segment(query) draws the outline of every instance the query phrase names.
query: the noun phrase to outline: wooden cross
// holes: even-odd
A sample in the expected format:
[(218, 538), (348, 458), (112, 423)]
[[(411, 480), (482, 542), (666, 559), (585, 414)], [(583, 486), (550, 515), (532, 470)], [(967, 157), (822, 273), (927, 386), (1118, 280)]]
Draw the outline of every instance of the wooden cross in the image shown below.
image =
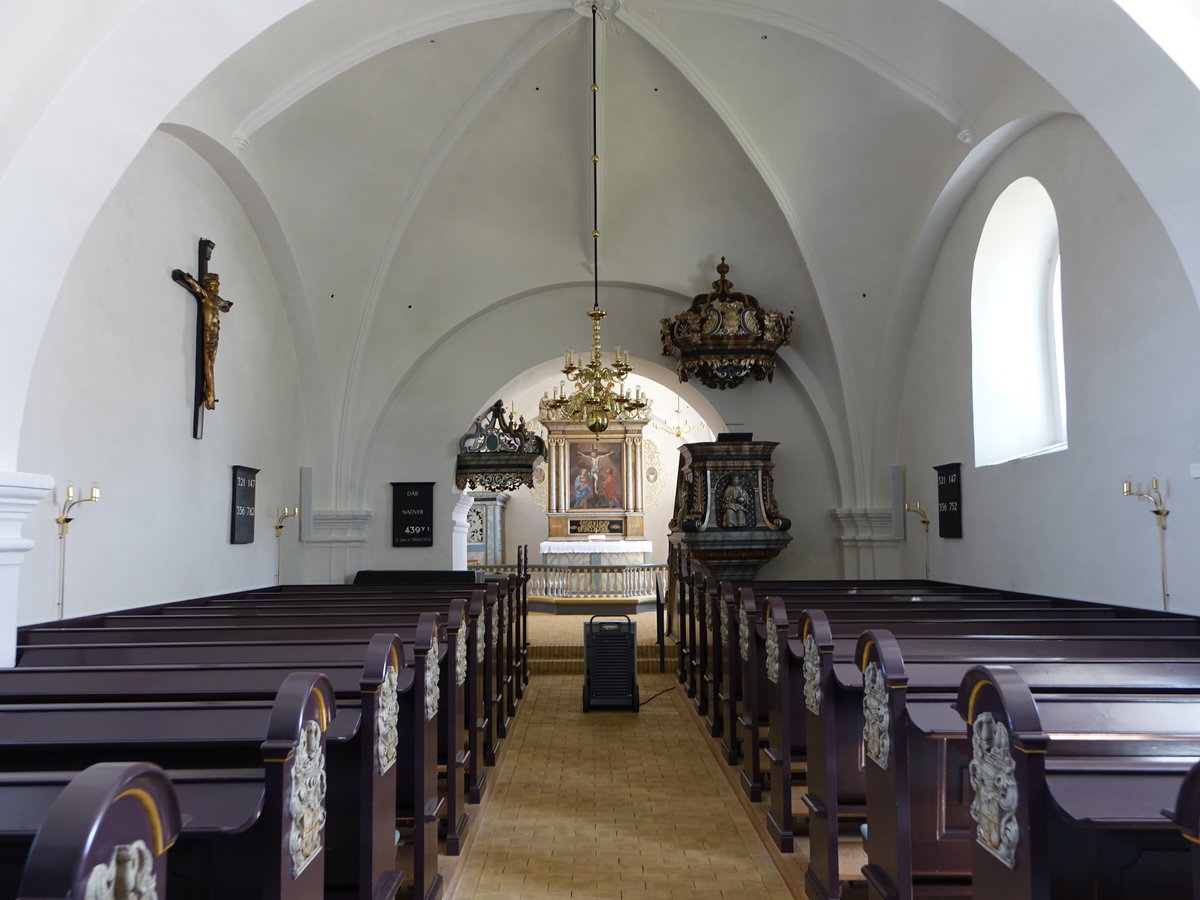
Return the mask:
[(172, 279), (190, 291), (197, 301), (196, 362), (193, 425), (193, 438), (203, 439), (204, 409), (213, 410), (216, 404), (214, 366), (219, 341), (220, 313), (229, 311), (233, 304), (219, 296), (219, 276), (208, 271), (208, 263), (216, 243), (202, 238), (199, 242), (197, 278), (179, 269), (172, 270)]

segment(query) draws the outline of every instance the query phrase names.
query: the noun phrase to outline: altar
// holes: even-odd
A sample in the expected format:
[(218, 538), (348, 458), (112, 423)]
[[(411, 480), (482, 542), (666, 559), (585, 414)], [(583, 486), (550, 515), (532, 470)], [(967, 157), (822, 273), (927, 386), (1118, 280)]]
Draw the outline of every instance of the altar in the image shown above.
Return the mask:
[(649, 563), (653, 546), (650, 540), (547, 540), (540, 544), (541, 560), (543, 564), (554, 566), (610, 566), (639, 565)]

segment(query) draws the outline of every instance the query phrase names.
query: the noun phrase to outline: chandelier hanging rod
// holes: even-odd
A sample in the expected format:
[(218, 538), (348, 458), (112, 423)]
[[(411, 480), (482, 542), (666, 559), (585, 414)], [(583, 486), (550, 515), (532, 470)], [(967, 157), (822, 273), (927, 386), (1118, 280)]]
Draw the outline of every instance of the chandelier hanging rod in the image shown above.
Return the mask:
[(592, 130), (593, 220), (592, 238), (593, 242), (593, 268), (594, 310), (599, 310), (598, 243), (600, 234), (598, 227), (598, 165), (599, 161), (598, 150), (598, 97), (597, 62), (597, 7), (594, 2), (591, 7), (592, 26), (591, 37), (591, 81), (592, 103)]

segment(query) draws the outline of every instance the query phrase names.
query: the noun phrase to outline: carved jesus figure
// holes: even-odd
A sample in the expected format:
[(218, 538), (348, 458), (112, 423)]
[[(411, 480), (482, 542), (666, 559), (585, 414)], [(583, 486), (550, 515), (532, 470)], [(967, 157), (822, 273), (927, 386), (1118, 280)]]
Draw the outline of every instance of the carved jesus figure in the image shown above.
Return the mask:
[(190, 274), (176, 268), (172, 273), (172, 277), (175, 281), (188, 289), (196, 298), (201, 307), (202, 315), (202, 334), (204, 389), (204, 405), (209, 410), (214, 410), (216, 401), (214, 367), (219, 341), (220, 313), (230, 311), (232, 302), (219, 297), (219, 276), (214, 273), (206, 273), (198, 283)]

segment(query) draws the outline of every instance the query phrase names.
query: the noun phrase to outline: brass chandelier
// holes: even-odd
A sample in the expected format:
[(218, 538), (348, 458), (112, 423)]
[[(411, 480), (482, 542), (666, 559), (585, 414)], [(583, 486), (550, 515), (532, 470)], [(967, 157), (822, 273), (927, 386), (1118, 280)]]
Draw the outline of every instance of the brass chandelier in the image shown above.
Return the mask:
[(593, 3), (591, 7), (592, 27), (592, 141), (593, 209), (593, 309), (586, 314), (592, 321), (593, 336), (590, 356), (585, 363), (583, 357), (576, 358), (572, 349), (566, 353), (563, 374), (570, 380), (572, 390), (555, 388), (553, 396), (545, 395), (541, 401), (540, 419), (566, 419), (584, 422), (589, 430), (597, 434), (605, 431), (611, 421), (635, 418), (646, 409), (648, 402), (639, 388), (632, 394), (622, 384), (632, 371), (627, 350), (623, 356), (620, 347), (615, 348), (613, 364), (605, 365), (602, 357), (601, 322), (607, 313), (599, 306), (598, 227), (598, 167), (599, 163), (597, 129), (598, 91), (596, 58), (597, 6)]

